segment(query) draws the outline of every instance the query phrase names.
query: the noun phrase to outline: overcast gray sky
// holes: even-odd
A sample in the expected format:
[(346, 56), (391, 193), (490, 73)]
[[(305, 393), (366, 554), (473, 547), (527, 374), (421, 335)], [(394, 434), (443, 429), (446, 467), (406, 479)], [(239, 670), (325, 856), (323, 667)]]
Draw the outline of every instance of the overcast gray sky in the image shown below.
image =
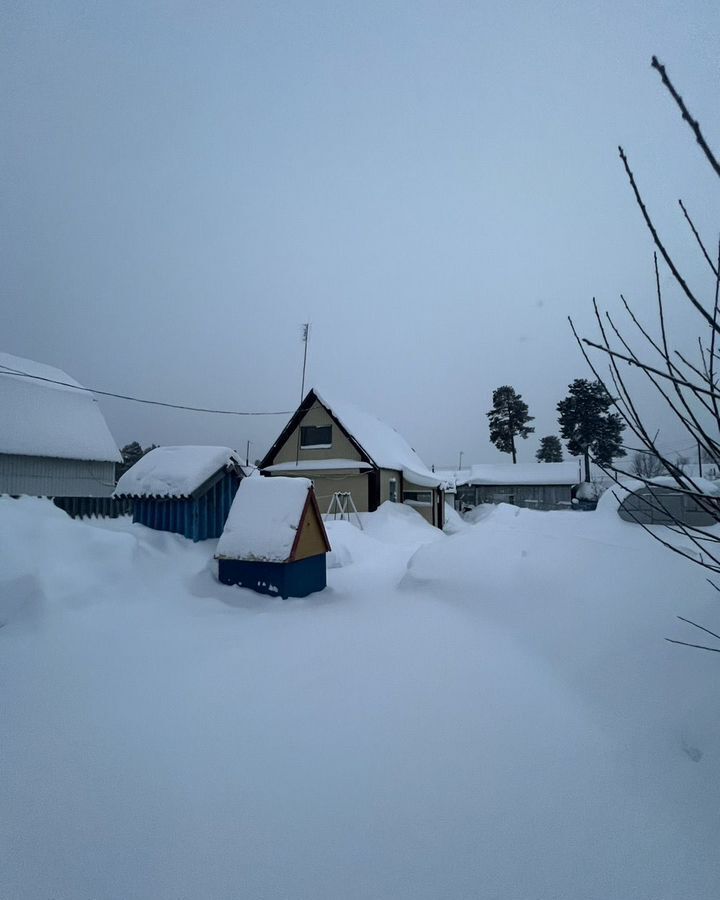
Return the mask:
[[(1, 202), (0, 349), (61, 367), (87, 386), (195, 405), (260, 410), (292, 410), (299, 400), (302, 357), (301, 322), (312, 321), (308, 383), (324, 384), (399, 428), (428, 463), (501, 460), (487, 438), (492, 389), (508, 382), (523, 394), (536, 418), (537, 435), (522, 444), (519, 460), (531, 460), (540, 435), (557, 432), (555, 407), (572, 379), (588, 373), (566, 326), (569, 313), (589, 330), (591, 298), (616, 309), (621, 290), (650, 318), (653, 307), (652, 249), (616, 154), (622, 142), (659, 224), (701, 289), (708, 283), (676, 208), (682, 196), (712, 240), (717, 233), (717, 184), (649, 62), (657, 53), (717, 149), (720, 145), (720, 3), (710, 2), (426, 3), (7, 2), (3, 0), (0, 34)], [(283, 418), (237, 419), (160, 410), (103, 398), (100, 402), (118, 443), (228, 443), (261, 456), (284, 423)], [(688, 340), (700, 329), (664, 276), (677, 333)], [(650, 404), (666, 448), (687, 440)]]

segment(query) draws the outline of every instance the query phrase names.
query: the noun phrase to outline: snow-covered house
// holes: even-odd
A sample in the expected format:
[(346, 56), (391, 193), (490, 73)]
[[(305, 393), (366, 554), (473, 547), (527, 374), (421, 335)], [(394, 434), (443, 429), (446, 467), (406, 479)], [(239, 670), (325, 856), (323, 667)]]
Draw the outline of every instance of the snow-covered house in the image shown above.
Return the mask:
[(720, 520), (720, 489), (717, 483), (698, 477), (693, 477), (684, 491), (671, 476), (659, 476), (648, 482), (632, 479), (622, 479), (612, 484), (605, 492), (598, 503), (598, 511), (614, 509), (624, 521), (645, 525), (663, 525), (682, 524), (690, 526), (705, 527), (717, 524)]
[(231, 448), (212, 446), (164, 446), (155, 448), (145, 455), (120, 478), (114, 493), (115, 498), (133, 498), (133, 521), (155, 529), (177, 533), (195, 541), (220, 537), (244, 472), (238, 456)]
[(333, 397), (325, 390), (312, 389), (308, 393), (262, 461), (261, 468), (265, 475), (302, 476), (312, 479), (320, 508), (327, 511), (336, 492), (351, 494), (355, 506), (359, 512), (375, 511), (384, 501), (403, 502), (414, 507), (433, 525), (442, 528), (444, 523), (443, 479), (426, 466), (404, 438), (395, 430), (375, 417)]
[(472, 466), (469, 472), (457, 480), (456, 484), (458, 509), (473, 507), (480, 504), (505, 502), (518, 506), (540, 509), (568, 508), (573, 499), (573, 489), (582, 479), (577, 460), (557, 463), (480, 464)]
[(224, 584), (241, 586), (262, 593), (284, 597), (303, 597), (326, 588), (326, 555), (331, 548), (310, 480), (305, 478), (276, 477), (272, 478), (248, 478), (240, 485), (214, 556), (218, 561), (218, 578)]
[(0, 494), (52, 497), (110, 497), (115, 483), (115, 467), (121, 456), (93, 394), (60, 369), (6, 353), (0, 353)]

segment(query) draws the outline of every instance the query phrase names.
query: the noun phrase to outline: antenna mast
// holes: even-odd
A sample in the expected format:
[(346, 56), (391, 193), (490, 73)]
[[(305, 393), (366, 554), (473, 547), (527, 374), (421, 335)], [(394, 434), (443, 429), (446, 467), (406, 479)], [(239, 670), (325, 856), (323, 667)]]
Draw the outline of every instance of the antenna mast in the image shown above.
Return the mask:
[(302, 327), (303, 329), (303, 334), (302, 338), (304, 345), (304, 352), (302, 376), (301, 389), (301, 398), (300, 396), (301, 403), (304, 398), (305, 388), (305, 383), (306, 367), (308, 346), (310, 323), (304, 323)]
[[(305, 383), (307, 356), (310, 325), (310, 322), (302, 324), (302, 338), (304, 345), (303, 367), (302, 372), (301, 390), (300, 403), (304, 399), (305, 391)], [(299, 464), (300, 436), (301, 433), (300, 425), (298, 425), (297, 433), (296, 454), (296, 468)]]

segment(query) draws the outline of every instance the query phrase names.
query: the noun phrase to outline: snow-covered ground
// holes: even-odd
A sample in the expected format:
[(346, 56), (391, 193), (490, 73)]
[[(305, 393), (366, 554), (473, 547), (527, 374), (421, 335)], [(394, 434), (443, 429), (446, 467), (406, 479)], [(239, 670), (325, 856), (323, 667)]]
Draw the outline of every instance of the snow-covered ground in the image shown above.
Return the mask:
[(20, 900), (148, 900), (456, 898), (616, 900), (718, 898), (720, 880), (720, 670), (717, 655), (664, 643), (666, 635), (694, 640), (701, 634), (673, 618), (678, 613), (718, 630), (718, 600), (702, 573), (608, 511), (543, 513), (502, 506), (479, 510), (472, 525), (454, 518), (451, 536), (438, 533), (409, 508), (387, 504), (364, 520), (364, 532), (345, 522), (330, 522), (329, 589), (304, 600), (283, 601), (220, 585), (213, 576), (214, 541), (198, 544), (121, 521), (75, 523), (45, 501), (0, 499), (0, 683), (2, 687), (0, 810), (0, 896)]

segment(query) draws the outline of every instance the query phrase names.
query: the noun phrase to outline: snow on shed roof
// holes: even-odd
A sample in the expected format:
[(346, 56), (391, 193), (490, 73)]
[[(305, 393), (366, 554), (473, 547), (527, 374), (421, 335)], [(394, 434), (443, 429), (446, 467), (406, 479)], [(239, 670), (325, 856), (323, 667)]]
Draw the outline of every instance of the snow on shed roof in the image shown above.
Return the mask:
[(577, 462), (568, 461), (556, 463), (525, 463), (477, 464), (472, 466), (469, 475), (463, 481), (458, 480), (457, 484), (486, 485), (573, 485), (578, 483), (582, 480)]
[(70, 459), (119, 462), (121, 457), (94, 395), (60, 369), (0, 351), (0, 453)]
[(616, 482), (612, 482), (599, 499), (597, 509), (603, 511), (610, 509), (617, 510), (629, 494), (647, 487), (665, 488), (665, 490), (687, 491), (714, 496), (720, 495), (720, 487), (717, 482), (698, 477), (693, 477), (686, 487), (680, 487), (672, 476), (658, 476), (646, 482), (642, 480), (630, 478), (621, 478)]
[(234, 500), (223, 532), (217, 545), (216, 558), (237, 559), (251, 561), (286, 562), (290, 557), (295, 540), (312, 484), (307, 478), (274, 476), (246, 479), (242, 481)]
[(153, 449), (132, 466), (119, 480), (113, 496), (160, 497), (177, 498), (188, 497), (217, 472), (229, 466), (239, 467), (240, 461), (235, 451), (227, 447), (186, 445), (182, 446), (164, 446)]
[(366, 413), (347, 403), (340, 401), (324, 390), (314, 389), (315, 396), (332, 414), (363, 449), (378, 467), (399, 471), (412, 483), (427, 487), (437, 487), (443, 484), (443, 479), (429, 469), (403, 437), (393, 428), (371, 414)]

